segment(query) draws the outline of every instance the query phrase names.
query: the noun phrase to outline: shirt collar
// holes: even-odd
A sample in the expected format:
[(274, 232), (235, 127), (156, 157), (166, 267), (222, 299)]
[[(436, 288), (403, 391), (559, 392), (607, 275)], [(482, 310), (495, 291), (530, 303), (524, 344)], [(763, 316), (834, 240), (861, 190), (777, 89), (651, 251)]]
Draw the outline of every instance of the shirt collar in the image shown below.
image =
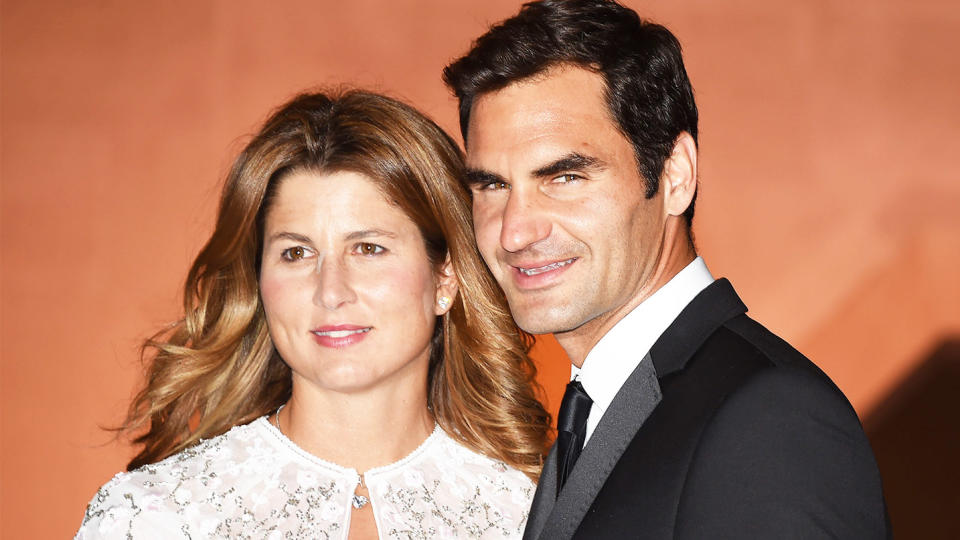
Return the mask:
[(587, 430), (592, 431), (603, 412), (607, 409), (620, 388), (660, 336), (676, 318), (687, 304), (714, 280), (702, 258), (698, 256), (664, 285), (615, 324), (588, 353), (581, 367), (572, 366), (571, 379), (579, 379), (587, 393), (593, 401), (593, 409)]

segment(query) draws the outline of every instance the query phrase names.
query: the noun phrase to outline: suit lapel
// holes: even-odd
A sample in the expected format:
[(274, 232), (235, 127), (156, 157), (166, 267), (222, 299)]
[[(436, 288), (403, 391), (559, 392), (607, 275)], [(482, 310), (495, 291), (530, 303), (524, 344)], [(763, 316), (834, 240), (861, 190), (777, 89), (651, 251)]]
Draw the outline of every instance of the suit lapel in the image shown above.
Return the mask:
[[(621, 388), (588, 441), (567, 482), (555, 503), (549, 505), (545, 502), (538, 503), (537, 498), (551, 500), (556, 490), (556, 466), (555, 447), (550, 454), (553, 458), (552, 472), (545, 467), (524, 538), (560, 539), (571, 538), (612, 470), (635, 435), (660, 400), (661, 393), (655, 368), (648, 354), (640, 363)], [(549, 510), (545, 517), (539, 513), (542, 509)]]
[(554, 444), (547, 455), (533, 500), (527, 523), (522, 540), (534, 540), (538, 538), (550, 514), (556, 500), (557, 466), (556, 445)]

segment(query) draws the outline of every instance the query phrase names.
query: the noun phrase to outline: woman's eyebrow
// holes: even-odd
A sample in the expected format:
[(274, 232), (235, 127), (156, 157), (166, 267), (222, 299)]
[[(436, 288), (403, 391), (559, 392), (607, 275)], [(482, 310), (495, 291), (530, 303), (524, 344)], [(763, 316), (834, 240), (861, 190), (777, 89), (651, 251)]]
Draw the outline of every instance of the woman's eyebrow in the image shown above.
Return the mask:
[(365, 229), (349, 233), (345, 237), (346, 240), (358, 240), (373, 237), (381, 237), (396, 238), (397, 236), (395, 233), (381, 229), (374, 228), (372, 229)]
[(307, 236), (301, 234), (285, 231), (280, 231), (270, 236), (268, 240), (271, 242), (282, 239), (286, 239), (301, 243), (305, 243), (307, 244), (312, 243), (312, 240)]

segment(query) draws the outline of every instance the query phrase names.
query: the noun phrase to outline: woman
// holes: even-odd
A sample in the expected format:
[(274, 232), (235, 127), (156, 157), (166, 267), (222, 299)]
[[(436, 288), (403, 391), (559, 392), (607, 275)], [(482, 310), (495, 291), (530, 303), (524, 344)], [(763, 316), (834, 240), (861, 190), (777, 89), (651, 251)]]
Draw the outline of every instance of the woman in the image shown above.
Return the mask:
[(336, 98), (320, 94), (298, 96), (274, 114), (236, 160), (225, 184), (214, 233), (190, 269), (185, 288), (183, 321), (146, 344), (154, 351), (146, 386), (133, 402), (124, 428), (142, 434), (134, 440), (144, 446), (127, 468), (101, 488), (89, 505), (77, 538), (116, 537), (425, 538), (521, 536), (547, 438), (548, 416), (533, 394), (533, 368), (502, 296), (475, 249), (459, 149), (440, 128), (408, 106), (382, 96), (352, 90)]

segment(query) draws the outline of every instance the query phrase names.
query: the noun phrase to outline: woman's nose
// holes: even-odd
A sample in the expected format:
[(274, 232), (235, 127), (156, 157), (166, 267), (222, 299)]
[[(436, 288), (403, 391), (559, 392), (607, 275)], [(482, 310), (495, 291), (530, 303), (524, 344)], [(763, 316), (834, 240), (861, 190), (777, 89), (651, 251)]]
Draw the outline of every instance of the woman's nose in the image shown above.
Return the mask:
[(314, 298), (315, 305), (331, 310), (337, 309), (345, 304), (355, 301), (356, 295), (351, 285), (350, 272), (342, 262), (333, 257), (323, 257), (318, 259), (316, 287)]

